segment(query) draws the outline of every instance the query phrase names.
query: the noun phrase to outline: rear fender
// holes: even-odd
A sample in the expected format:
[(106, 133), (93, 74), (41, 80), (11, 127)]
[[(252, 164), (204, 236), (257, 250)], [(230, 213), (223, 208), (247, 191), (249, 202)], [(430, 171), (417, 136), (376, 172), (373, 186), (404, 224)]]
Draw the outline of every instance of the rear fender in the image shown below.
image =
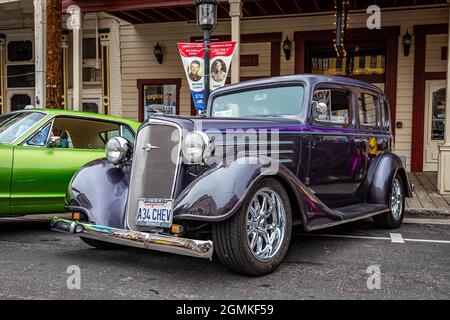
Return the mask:
[(405, 196), (411, 197), (412, 195), (411, 185), (407, 176), (406, 171), (400, 158), (395, 153), (387, 152), (381, 156), (376, 167), (376, 170), (373, 175), (368, 193), (367, 202), (374, 203), (383, 204), (387, 206), (389, 205), (389, 198), (392, 182), (394, 178), (397, 174), (401, 177), (405, 191)]
[(117, 168), (105, 159), (100, 159), (91, 162), (79, 170), (72, 179), (69, 185), (66, 200), (66, 206), (69, 211), (79, 210), (87, 215), (90, 223), (117, 228), (125, 229), (125, 216), (131, 170), (131, 166), (127, 165), (122, 168)]

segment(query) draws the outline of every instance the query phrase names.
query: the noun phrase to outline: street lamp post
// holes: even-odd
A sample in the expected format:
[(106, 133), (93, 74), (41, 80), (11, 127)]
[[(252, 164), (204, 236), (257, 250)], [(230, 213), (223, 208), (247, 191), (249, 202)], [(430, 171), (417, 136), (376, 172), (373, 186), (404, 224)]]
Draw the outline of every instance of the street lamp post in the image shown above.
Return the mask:
[(217, 8), (218, 0), (194, 0), (194, 5), (196, 6), (197, 18), (197, 27), (201, 30), (203, 34), (204, 52), (204, 110), (206, 108), (210, 93), (210, 50), (211, 32), (215, 29), (217, 22)]

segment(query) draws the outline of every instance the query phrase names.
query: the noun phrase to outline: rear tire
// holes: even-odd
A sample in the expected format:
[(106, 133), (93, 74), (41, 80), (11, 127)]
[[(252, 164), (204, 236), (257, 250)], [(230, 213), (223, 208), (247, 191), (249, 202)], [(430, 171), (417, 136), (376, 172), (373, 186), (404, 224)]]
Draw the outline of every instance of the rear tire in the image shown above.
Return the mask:
[(373, 217), (374, 222), (377, 226), (386, 228), (393, 229), (400, 227), (402, 223), (404, 217), (405, 207), (405, 190), (402, 181), (401, 177), (397, 174), (394, 179), (391, 186), (391, 192), (389, 198), (389, 212), (379, 215)]
[(222, 263), (229, 269), (237, 273), (255, 276), (259, 276), (273, 272), (279, 265), (287, 253), (290, 242), (292, 230), (292, 214), (288, 194), (280, 182), (273, 178), (264, 178), (253, 187), (239, 210), (229, 219), (219, 223), (213, 224), (212, 228), (215, 251)]
[(121, 246), (119, 245), (107, 242), (97, 240), (83, 237), (79, 237), (82, 241), (90, 246), (94, 247), (98, 249), (105, 250), (110, 250), (117, 249)]

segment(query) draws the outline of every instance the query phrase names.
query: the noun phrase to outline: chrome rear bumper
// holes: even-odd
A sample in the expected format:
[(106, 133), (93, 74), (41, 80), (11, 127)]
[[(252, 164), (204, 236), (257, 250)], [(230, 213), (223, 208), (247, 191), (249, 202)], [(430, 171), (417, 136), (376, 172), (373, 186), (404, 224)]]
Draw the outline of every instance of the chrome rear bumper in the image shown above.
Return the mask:
[(54, 217), (51, 222), (52, 230), (68, 233), (75, 234), (81, 237), (89, 238), (101, 241), (140, 248), (160, 251), (194, 257), (203, 258), (211, 258), (213, 253), (213, 245), (212, 241), (195, 240), (166, 235), (119, 229), (78, 222)]

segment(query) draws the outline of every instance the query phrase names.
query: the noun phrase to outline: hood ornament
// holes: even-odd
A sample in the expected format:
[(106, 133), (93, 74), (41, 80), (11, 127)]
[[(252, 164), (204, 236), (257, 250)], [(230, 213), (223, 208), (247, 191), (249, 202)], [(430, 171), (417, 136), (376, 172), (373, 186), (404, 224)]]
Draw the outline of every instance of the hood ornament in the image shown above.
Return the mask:
[(151, 145), (150, 143), (147, 143), (143, 148), (144, 151), (148, 152), (153, 149), (159, 149), (159, 147)]

